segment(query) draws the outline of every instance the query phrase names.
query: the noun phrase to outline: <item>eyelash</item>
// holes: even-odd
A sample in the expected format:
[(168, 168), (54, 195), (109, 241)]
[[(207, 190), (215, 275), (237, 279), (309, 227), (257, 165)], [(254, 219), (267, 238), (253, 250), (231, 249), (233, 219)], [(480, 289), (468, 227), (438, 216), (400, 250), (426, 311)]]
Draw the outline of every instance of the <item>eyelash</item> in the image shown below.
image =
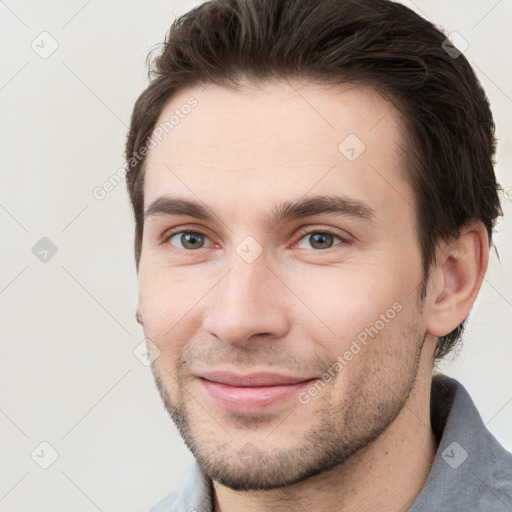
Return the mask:
[[(309, 230), (305, 228), (305, 229), (297, 233), (297, 239), (294, 245), (299, 242), (308, 235), (317, 234), (325, 234), (330, 235), (337, 239), (342, 243), (337, 245), (349, 244), (349, 242), (347, 239), (332, 231), (328, 229), (323, 229), (321, 230), (317, 229)], [(166, 233), (162, 239), (162, 243), (168, 243), (172, 237), (178, 234), (192, 233), (193, 234), (199, 234), (209, 239), (208, 235), (199, 229), (180, 229), (182, 230), (177, 230)], [(324, 252), (334, 248), (335, 246), (323, 250), (321, 249), (310, 249), (314, 252)], [(189, 252), (194, 252), (200, 249), (193, 250), (181, 249), (174, 247), (174, 249), (181, 250)]]

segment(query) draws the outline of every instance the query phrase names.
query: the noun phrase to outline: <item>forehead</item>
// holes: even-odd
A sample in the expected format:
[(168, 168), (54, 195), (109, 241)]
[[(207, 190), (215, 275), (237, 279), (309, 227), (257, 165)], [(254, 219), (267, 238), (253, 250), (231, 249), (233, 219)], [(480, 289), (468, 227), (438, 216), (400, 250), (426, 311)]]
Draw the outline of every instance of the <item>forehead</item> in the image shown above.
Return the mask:
[(164, 192), (190, 196), (201, 194), (227, 199), (240, 206), (238, 199), (244, 197), (246, 206), (265, 197), (271, 202), (280, 198), (293, 199), (308, 192), (325, 193), (337, 188), (346, 195), (373, 200), (376, 209), (388, 206), (401, 199), (412, 204), (411, 192), (403, 179), (404, 167), (399, 147), (402, 142), (402, 129), (397, 109), (374, 90), (352, 84), (340, 84), (332, 86), (292, 82), (272, 82), (257, 86), (248, 85), (237, 91), (211, 84), (182, 90), (167, 103), (156, 124), (153, 139), (156, 144), (148, 153), (145, 168), (145, 206)]

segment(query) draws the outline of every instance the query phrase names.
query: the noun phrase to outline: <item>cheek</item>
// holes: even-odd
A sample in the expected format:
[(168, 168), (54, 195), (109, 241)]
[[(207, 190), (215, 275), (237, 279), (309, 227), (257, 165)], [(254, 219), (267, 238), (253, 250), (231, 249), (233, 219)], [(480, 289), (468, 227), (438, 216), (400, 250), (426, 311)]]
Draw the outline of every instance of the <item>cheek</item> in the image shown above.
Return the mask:
[(188, 284), (181, 281), (163, 268), (156, 267), (150, 270), (142, 268), (139, 274), (139, 289), (138, 296), (139, 308), (144, 324), (145, 335), (158, 347), (163, 360), (176, 359), (181, 351), (184, 344), (193, 334), (187, 330), (187, 325), (190, 325), (190, 319), (194, 312), (193, 305), (198, 302), (195, 294)]
[(172, 326), (172, 320), (183, 315), (186, 310), (187, 303), (194, 297), (194, 283), (175, 270), (171, 269), (168, 265), (154, 263), (147, 260), (141, 262), (138, 279), (138, 293), (139, 307), (144, 321), (156, 326), (160, 321)]
[(295, 281), (301, 284), (294, 288), (296, 293), (313, 312), (317, 313), (319, 318), (336, 331), (336, 335), (342, 335), (347, 332), (352, 332), (356, 328), (378, 319), (379, 315), (391, 307), (393, 303), (403, 296), (400, 289), (396, 287), (396, 283), (384, 281), (372, 276), (368, 269), (360, 269), (356, 272), (351, 272), (344, 269), (331, 269), (327, 272), (313, 272), (310, 278)]
[(304, 313), (297, 321), (307, 332), (307, 337), (316, 341), (328, 352), (333, 360), (348, 350), (352, 350), (353, 341), (357, 341), (362, 349), (370, 341), (377, 337), (387, 340), (388, 344), (395, 338), (394, 334), (404, 320), (406, 310), (414, 306), (415, 295), (411, 291), (411, 287), (406, 284), (414, 281), (413, 273), (403, 273), (403, 279), (398, 280), (392, 276), (397, 275), (395, 270), (390, 268), (384, 269), (369, 265), (363, 268), (320, 268), (308, 278), (295, 279), (294, 291), (307, 307), (299, 304), (300, 310)]

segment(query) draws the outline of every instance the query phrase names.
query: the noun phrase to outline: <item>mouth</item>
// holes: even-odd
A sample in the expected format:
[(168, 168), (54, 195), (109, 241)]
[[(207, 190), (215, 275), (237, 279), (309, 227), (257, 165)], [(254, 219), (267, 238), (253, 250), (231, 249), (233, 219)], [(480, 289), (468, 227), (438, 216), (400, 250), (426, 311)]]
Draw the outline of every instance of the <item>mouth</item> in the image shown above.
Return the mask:
[(261, 373), (246, 375), (240, 375), (224, 372), (205, 372), (199, 376), (196, 376), (202, 388), (210, 399), (217, 405), (224, 409), (234, 412), (253, 414), (266, 411), (286, 401), (295, 396), (304, 388), (312, 384), (317, 378), (303, 377), (295, 377), (277, 374)]

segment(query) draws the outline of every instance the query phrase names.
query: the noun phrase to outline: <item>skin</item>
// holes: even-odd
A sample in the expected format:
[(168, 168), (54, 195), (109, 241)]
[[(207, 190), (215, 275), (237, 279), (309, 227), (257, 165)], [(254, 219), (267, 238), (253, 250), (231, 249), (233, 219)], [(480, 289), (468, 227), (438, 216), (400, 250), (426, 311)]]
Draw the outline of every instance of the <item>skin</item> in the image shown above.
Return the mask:
[[(346, 84), (333, 87), (294, 82), (274, 82), (233, 91), (214, 85), (181, 91), (168, 102), (157, 124), (164, 121), (192, 95), (199, 103), (147, 156), (144, 198), (145, 208), (161, 195), (172, 194), (201, 202), (216, 214), (213, 222), (186, 216), (152, 215), (145, 220), (139, 274), (139, 314), (146, 335), (158, 349), (152, 368), (162, 398), (185, 441), (205, 472), (213, 478), (214, 511), (297, 511), (408, 510), (424, 485), (438, 446), (430, 425), (430, 387), (436, 338), (448, 333), (466, 317), (478, 293), (487, 264), (488, 250), (485, 228), (478, 221), (465, 228), (458, 239), (439, 245), (437, 266), (432, 269), (424, 303), (417, 298), (422, 277), (421, 257), (415, 233), (414, 199), (399, 148), (403, 134), (396, 109), (373, 90)], [(319, 379), (382, 314), (388, 320), (368, 342), (305, 404), (295, 397), (260, 413), (230, 412), (214, 402), (194, 375), (208, 369), (227, 369), (245, 374), (262, 370)], [(348, 215), (324, 213), (267, 226), (266, 217), (280, 203), (333, 192), (366, 203), (376, 212), (372, 221)], [(337, 147), (351, 133), (365, 144), (365, 149), (351, 162)], [(249, 264), (236, 249), (250, 235), (263, 252)], [(190, 249), (181, 235), (186, 230), (204, 232)], [(313, 235), (332, 231), (336, 236), (318, 241)], [(401, 308), (389, 319), (393, 303)], [(165, 240), (171, 228), (179, 234)]]

